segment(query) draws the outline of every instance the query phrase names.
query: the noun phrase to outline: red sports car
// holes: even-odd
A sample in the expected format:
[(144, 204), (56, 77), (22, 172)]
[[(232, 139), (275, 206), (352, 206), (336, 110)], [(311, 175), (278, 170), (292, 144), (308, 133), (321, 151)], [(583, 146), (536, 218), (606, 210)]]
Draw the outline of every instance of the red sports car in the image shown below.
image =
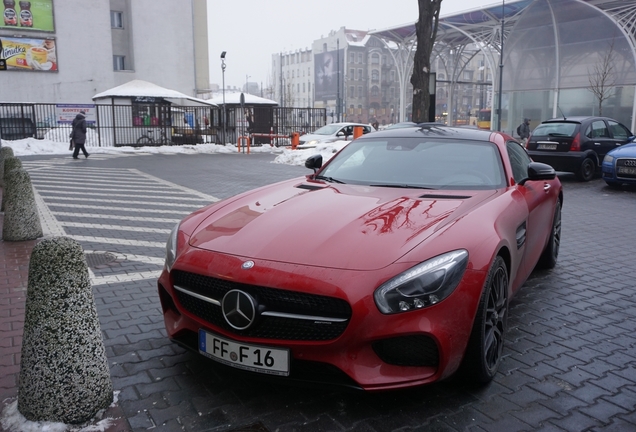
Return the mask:
[(178, 224), (168, 240), (166, 264), (157, 284), (169, 338), (218, 362), (253, 373), (279, 376), (278, 380), (304, 380), (347, 385), (372, 391), (420, 385), (444, 379), (460, 369), (477, 384), (491, 381), (501, 361), (509, 302), (538, 263), (548, 269), (556, 265), (561, 235), (562, 187), (551, 166), (531, 161), (524, 148), (511, 137), (497, 132), (423, 124), (414, 127), (375, 132), (352, 141), (323, 166), (321, 155), (310, 156), (305, 165), (315, 173), (247, 192), (196, 211)]

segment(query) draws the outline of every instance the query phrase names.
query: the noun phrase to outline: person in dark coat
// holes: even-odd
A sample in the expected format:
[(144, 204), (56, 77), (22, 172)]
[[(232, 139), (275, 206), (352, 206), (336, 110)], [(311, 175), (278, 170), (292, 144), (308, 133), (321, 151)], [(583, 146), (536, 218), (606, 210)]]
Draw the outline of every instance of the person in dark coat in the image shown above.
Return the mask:
[(89, 155), (85, 148), (86, 134), (87, 130), (85, 116), (85, 111), (81, 111), (75, 118), (72, 123), (72, 132), (71, 137), (74, 142), (74, 146), (73, 158), (78, 160), (78, 156), (80, 148), (87, 159)]

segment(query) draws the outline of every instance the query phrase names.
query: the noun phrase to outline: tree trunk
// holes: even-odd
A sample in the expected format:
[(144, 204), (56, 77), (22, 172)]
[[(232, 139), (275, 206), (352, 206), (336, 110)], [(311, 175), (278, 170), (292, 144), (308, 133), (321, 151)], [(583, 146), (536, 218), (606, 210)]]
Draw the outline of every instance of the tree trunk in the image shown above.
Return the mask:
[(414, 58), (414, 66), (411, 81), (413, 88), (412, 113), (412, 121), (417, 122), (427, 122), (429, 118), (430, 92), (429, 87), (429, 81), (431, 58), (432, 51), (435, 40), (438, 27), (439, 16), (442, 0), (418, 0), (419, 10), (419, 16), (416, 26), (417, 46)]

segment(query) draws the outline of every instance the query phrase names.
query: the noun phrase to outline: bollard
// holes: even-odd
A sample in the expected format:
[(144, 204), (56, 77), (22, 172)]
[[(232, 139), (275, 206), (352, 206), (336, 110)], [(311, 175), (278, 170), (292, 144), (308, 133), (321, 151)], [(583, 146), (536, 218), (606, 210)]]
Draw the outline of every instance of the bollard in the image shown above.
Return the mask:
[(363, 127), (359, 126), (354, 126), (353, 131), (353, 139), (357, 139), (359, 137), (363, 135)]
[(300, 134), (297, 132), (292, 132), (291, 137), (291, 147), (294, 151), (299, 144), (299, 140)]
[(19, 241), (32, 240), (43, 236), (43, 233), (38, 213), (32, 186), (29, 174), (24, 169), (18, 168), (11, 171), (6, 177), (6, 181), (3, 196), (3, 201), (5, 205), (5, 211), (2, 234), (3, 241)]
[(76, 241), (66, 237), (53, 237), (42, 241), (34, 247), (30, 260), (26, 301), (24, 331), (22, 346), (18, 394), (18, 410), (27, 420), (58, 422), (74, 424), (84, 422), (92, 418), (99, 410), (107, 408), (113, 402), (113, 388), (86, 262), (81, 245)]
[(6, 181), (8, 175), (12, 170), (22, 168), (21, 160), (16, 157), (12, 156), (5, 157), (3, 167), (4, 167), (3, 180), (3, 188), (4, 188), (2, 196), (2, 201), (0, 205), (0, 211), (5, 211), (5, 204), (7, 192)]
[(0, 148), (0, 187), (4, 186), (4, 173), (5, 169), (4, 167), (5, 163), (5, 159), (8, 157), (14, 157), (13, 149), (10, 147), (5, 146)]

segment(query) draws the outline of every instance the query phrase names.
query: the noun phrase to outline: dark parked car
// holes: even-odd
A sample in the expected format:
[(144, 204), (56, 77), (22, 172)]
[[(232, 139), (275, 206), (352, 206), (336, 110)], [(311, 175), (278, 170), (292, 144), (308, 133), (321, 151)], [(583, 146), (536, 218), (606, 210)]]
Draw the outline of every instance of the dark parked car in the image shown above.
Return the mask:
[(30, 118), (20, 118), (7, 117), (3, 118), (0, 118), (0, 138), (4, 140), (19, 140), (36, 136), (36, 128), (33, 122)]
[(528, 152), (534, 161), (550, 164), (556, 171), (573, 172), (580, 181), (588, 181), (592, 179), (599, 168), (605, 155), (610, 151), (618, 146), (630, 142), (633, 137), (629, 129), (617, 121), (609, 118), (591, 116), (587, 117), (573, 117), (553, 119), (542, 122), (532, 133), (526, 144)]

